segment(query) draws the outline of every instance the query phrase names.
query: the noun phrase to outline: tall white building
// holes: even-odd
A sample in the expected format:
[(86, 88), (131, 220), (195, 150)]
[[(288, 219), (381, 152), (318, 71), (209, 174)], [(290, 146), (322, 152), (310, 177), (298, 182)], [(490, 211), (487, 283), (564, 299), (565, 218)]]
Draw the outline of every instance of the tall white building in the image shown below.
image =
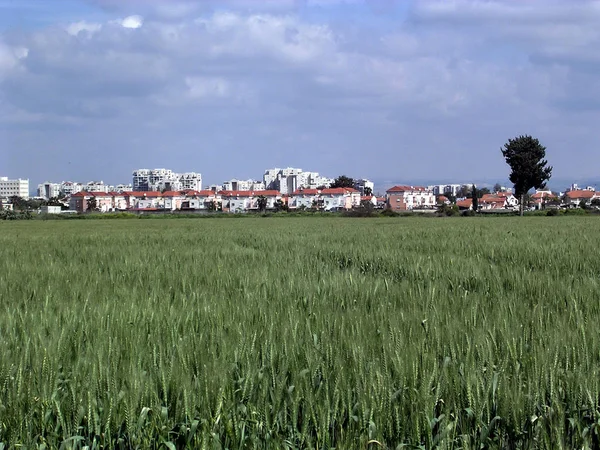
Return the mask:
[(65, 196), (69, 196), (77, 193), (82, 191), (84, 186), (80, 183), (68, 181), (63, 181), (60, 185), (60, 193)]
[(333, 181), (332, 179), (319, 176), (318, 172), (305, 172), (301, 169), (297, 168), (289, 168), (283, 169), (276, 168), (266, 170), (263, 177), (265, 188), (269, 190), (277, 190), (282, 194), (290, 194), (300, 188), (315, 188), (323, 186), (329, 187)]
[(104, 184), (103, 181), (91, 181), (89, 182), (83, 186), (83, 190), (87, 192), (101, 192), (106, 193), (110, 192), (114, 190), (114, 187), (109, 185)]
[(149, 191), (150, 179), (150, 170), (146, 169), (141, 169), (133, 171), (133, 177), (132, 181), (133, 191)]
[(427, 188), (432, 191), (434, 195), (449, 195), (456, 196), (460, 189), (466, 184), (442, 184), (429, 186)]
[(17, 196), (25, 199), (29, 199), (29, 179), (10, 179), (7, 177), (0, 177), (0, 197), (7, 198), (5, 197)]
[(61, 184), (57, 183), (45, 182), (38, 185), (37, 194), (38, 196), (47, 200), (51, 198), (58, 197), (60, 196)]
[(256, 191), (265, 190), (265, 184), (262, 182), (250, 179), (248, 180), (244, 180), (232, 179), (223, 183), (223, 190), (232, 191)]
[(198, 190), (202, 190), (202, 179), (201, 174), (193, 172), (184, 173), (180, 174), (168, 169), (160, 168), (162, 169), (140, 169), (133, 172), (132, 186), (134, 191), (173, 190), (188, 190), (186, 189)]
[(372, 195), (374, 192), (374, 183), (367, 179), (356, 179), (354, 184), (354, 188), (359, 191), (360, 191), (361, 195), (366, 195), (365, 192), (369, 190)]

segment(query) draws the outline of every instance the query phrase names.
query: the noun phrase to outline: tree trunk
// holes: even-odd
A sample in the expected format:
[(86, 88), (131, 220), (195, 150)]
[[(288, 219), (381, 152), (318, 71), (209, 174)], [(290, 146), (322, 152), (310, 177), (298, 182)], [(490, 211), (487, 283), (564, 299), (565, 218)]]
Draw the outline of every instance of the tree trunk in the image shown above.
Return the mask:
[(524, 199), (525, 195), (523, 194), (521, 194), (520, 199), (520, 216), (523, 216), (524, 214)]

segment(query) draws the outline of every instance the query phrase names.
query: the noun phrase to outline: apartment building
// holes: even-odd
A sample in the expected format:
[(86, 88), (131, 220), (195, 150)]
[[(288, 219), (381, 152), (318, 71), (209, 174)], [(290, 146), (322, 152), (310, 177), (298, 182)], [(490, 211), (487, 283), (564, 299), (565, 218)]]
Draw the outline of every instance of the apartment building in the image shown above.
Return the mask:
[(10, 179), (7, 177), (0, 177), (0, 197), (6, 198), (10, 197), (15, 196), (21, 197), (25, 199), (29, 199), (29, 179)]
[(356, 179), (354, 184), (354, 188), (360, 192), (361, 196), (370, 195), (374, 192), (374, 183), (371, 181), (367, 179)]
[(195, 190), (202, 190), (202, 179), (201, 174), (193, 172), (181, 173), (176, 173), (169, 169), (159, 168), (157, 169), (138, 169), (133, 172), (132, 185), (133, 191), (139, 192), (142, 191), (158, 191), (169, 190), (174, 191), (190, 189)]
[(436, 197), (432, 190), (428, 188), (417, 186), (399, 185), (391, 188), (386, 191), (387, 197), (386, 207), (395, 211), (405, 211), (415, 209), (421, 209), (434, 208), (436, 205)]
[(44, 183), (38, 185), (37, 192), (37, 196), (46, 200), (52, 198), (59, 197), (61, 193), (61, 184), (59, 183), (44, 182)]
[(299, 168), (287, 168), (283, 169), (277, 168), (266, 170), (263, 176), (264, 185), (266, 190), (276, 190), (285, 195), (288, 195), (301, 188), (309, 188), (328, 187), (333, 183), (333, 179), (320, 176), (318, 172), (305, 172)]
[(312, 208), (327, 211), (331, 211), (343, 209), (350, 209), (360, 206), (361, 196), (358, 190), (351, 188), (341, 188), (309, 189), (300, 188), (292, 193), (289, 198), (288, 203), (289, 209), (308, 208)]
[(450, 195), (455, 197), (460, 190), (466, 184), (441, 184), (437, 185), (432, 185), (427, 187), (428, 190), (432, 191), (434, 195)]
[(264, 182), (253, 180), (251, 179), (245, 180), (232, 179), (224, 182), (220, 190), (233, 191), (260, 191), (266, 189)]
[(84, 184), (75, 182), (67, 181), (63, 181), (60, 185), (60, 193), (65, 196), (70, 196), (77, 193), (82, 191), (83, 189), (83, 185)]

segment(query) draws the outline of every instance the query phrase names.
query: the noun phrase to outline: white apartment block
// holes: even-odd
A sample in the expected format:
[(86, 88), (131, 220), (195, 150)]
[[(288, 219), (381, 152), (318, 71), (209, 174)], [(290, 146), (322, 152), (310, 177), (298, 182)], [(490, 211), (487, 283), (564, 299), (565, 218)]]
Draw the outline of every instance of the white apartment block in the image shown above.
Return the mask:
[(42, 198), (46, 200), (52, 198), (59, 197), (61, 192), (61, 184), (57, 183), (45, 182), (38, 185), (37, 193), (38, 197)]
[(106, 193), (110, 192), (114, 190), (114, 186), (107, 185), (102, 181), (91, 181), (83, 185), (83, 190), (87, 192), (92, 192), (96, 193), (97, 192)]
[(263, 177), (264, 181), (265, 189), (270, 190), (277, 190), (282, 194), (291, 194), (301, 188), (309, 188), (313, 189), (319, 187), (328, 187), (333, 183), (333, 179), (322, 177), (316, 172), (305, 172), (301, 169), (297, 168), (289, 168), (283, 169), (276, 168), (266, 170)]
[(70, 196), (77, 193), (82, 191), (83, 189), (83, 184), (75, 182), (68, 181), (66, 182), (63, 181), (60, 185), (60, 192), (61, 194), (66, 196)]
[(25, 199), (29, 199), (29, 179), (10, 179), (7, 177), (0, 177), (0, 197), (5, 198), (13, 196), (17, 196)]
[(133, 191), (148, 191), (177, 190), (202, 190), (202, 179), (201, 174), (193, 172), (179, 174), (168, 169), (160, 168), (158, 169), (140, 169), (133, 172), (133, 178), (132, 183)]
[(232, 179), (223, 183), (222, 188), (223, 190), (232, 191), (260, 191), (265, 190), (265, 184), (262, 182), (250, 179), (248, 180), (244, 180)]
[(133, 186), (130, 184), (120, 184), (114, 187), (114, 192), (120, 193), (133, 191)]
[(374, 192), (374, 183), (371, 181), (367, 179), (356, 179), (355, 182), (354, 188), (360, 192), (362, 196), (366, 195), (364, 190), (370, 190), (371, 194), (371, 196)]
[(434, 195), (451, 195), (455, 197), (460, 190), (466, 184), (442, 184), (429, 186), (428, 185), (427, 189), (432, 191)]

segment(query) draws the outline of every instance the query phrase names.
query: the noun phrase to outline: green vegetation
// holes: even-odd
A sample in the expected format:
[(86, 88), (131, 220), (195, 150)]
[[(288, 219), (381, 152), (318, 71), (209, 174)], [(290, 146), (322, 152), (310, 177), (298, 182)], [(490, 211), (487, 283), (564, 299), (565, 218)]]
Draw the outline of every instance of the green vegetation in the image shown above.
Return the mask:
[(339, 217), (277, 220), (113, 220), (0, 222), (0, 448), (242, 448), (357, 448), (498, 448), (598, 448), (600, 425), (600, 337), (596, 328), (600, 318), (600, 257), (600, 222), (596, 216), (469, 219), (380, 218), (360, 220)]

